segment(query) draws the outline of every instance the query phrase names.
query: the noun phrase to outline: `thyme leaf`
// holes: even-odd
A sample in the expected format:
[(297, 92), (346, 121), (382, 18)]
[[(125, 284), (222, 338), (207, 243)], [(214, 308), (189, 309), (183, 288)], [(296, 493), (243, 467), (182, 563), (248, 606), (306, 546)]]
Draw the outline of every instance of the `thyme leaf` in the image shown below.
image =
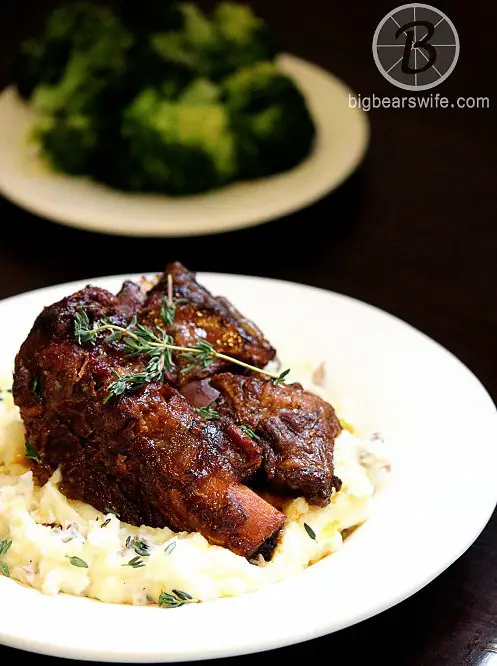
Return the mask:
[(10, 572), (8, 566), (4, 562), (0, 562), (0, 573), (4, 576), (10, 578)]
[(32, 382), (31, 387), (32, 394), (34, 395), (38, 402), (42, 402), (42, 397), (40, 389), (40, 381), (38, 377), (35, 377)]
[(41, 463), (41, 460), (35, 447), (28, 442), (26, 440), (25, 445), (25, 456), (26, 458), (34, 461), (34, 462)]
[(306, 523), (304, 523), (304, 527), (306, 532), (309, 537), (317, 543), (316, 535), (313, 529)]
[(176, 305), (172, 302), (170, 303), (167, 298), (163, 298), (161, 304), (159, 313), (162, 321), (166, 327), (171, 326), (174, 321), (176, 313)]
[(273, 384), (276, 385), (284, 381), (286, 377), (290, 372), (290, 369), (286, 369), (285, 371), (281, 372), (278, 376), (273, 378), (272, 381)]
[(12, 544), (12, 541), (5, 540), (1, 540), (3, 541), (0, 541), (0, 557), (6, 555), (10, 548)]
[(189, 603), (198, 603), (198, 600), (194, 599), (191, 595), (181, 590), (173, 589), (171, 594), (165, 592), (161, 592), (158, 602), (159, 607), (164, 608), (177, 608)]
[(245, 425), (240, 425), (239, 428), (242, 432), (255, 441), (259, 441), (260, 440), (260, 436), (255, 433), (252, 429)]
[(164, 552), (166, 555), (170, 555), (174, 550), (176, 547), (176, 542), (174, 541), (168, 545), (164, 551)]
[(129, 566), (132, 568), (140, 568), (145, 566), (145, 564), (141, 558), (137, 556), (133, 558), (128, 562), (122, 565), (123, 566)]
[(207, 407), (194, 408), (194, 411), (201, 417), (207, 420), (213, 420), (219, 418), (219, 413), (212, 407), (209, 406)]
[(68, 557), (71, 564), (76, 567), (80, 568), (84, 568), (88, 569), (88, 565), (85, 561), (80, 558), (76, 556), (66, 556)]

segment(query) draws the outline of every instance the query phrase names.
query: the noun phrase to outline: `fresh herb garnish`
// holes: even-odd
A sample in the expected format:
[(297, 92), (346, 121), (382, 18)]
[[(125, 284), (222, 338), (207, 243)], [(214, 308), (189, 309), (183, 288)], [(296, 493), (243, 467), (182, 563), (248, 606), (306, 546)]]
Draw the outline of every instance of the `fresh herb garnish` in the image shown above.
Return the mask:
[(277, 376), (272, 379), (272, 384), (276, 385), (284, 381), (287, 376), (290, 372), (290, 369), (286, 369)]
[(309, 537), (317, 543), (316, 535), (313, 529), (306, 523), (304, 523), (304, 527), (306, 532)]
[(255, 441), (256, 441), (260, 440), (260, 436), (255, 433), (252, 429), (245, 425), (240, 425), (239, 428), (242, 432)]
[(34, 462), (41, 463), (41, 460), (35, 447), (28, 442), (26, 440), (25, 445), (25, 456), (26, 458), (34, 461)]
[[(6, 555), (12, 545), (12, 541), (4, 540), (0, 540), (0, 556)], [(8, 567), (5, 562), (0, 561), (0, 573), (6, 577), (10, 577), (10, 572)]]
[(206, 340), (201, 338), (196, 338), (196, 344), (191, 348), (184, 351), (179, 356), (184, 360), (189, 361), (192, 363), (181, 370), (181, 373), (186, 373), (195, 368), (207, 369), (212, 364), (216, 356), (216, 352), (212, 344)]
[(150, 556), (150, 551), (149, 553), (150, 546), (144, 541), (136, 537), (129, 535), (126, 540), (125, 544), (127, 548), (132, 548), (139, 556), (146, 557)]
[(103, 528), (107, 526), (111, 523), (111, 519), (109, 518), (107, 518), (101, 526), (101, 528)]
[(32, 382), (31, 389), (32, 393), (39, 402), (42, 402), (42, 397), (40, 389), (40, 381), (38, 377), (35, 377)]
[(116, 325), (106, 319), (96, 321), (91, 325), (87, 313), (80, 307), (74, 319), (76, 343), (81, 344), (88, 342), (95, 344), (98, 334), (104, 331), (112, 333), (103, 341), (122, 341), (128, 355), (134, 357), (142, 354), (151, 358), (145, 370), (134, 374), (121, 376), (115, 373), (115, 380), (107, 388), (108, 394), (105, 400), (122, 395), (128, 391), (133, 391), (150, 382), (162, 380), (164, 375), (172, 366), (172, 351), (179, 351), (182, 359), (191, 363), (180, 371), (184, 374), (195, 368), (206, 369), (217, 359), (221, 359), (253, 371), (270, 377), (275, 384), (282, 382), (289, 373), (289, 369), (277, 375), (216, 351), (211, 343), (198, 337), (193, 347), (174, 346), (172, 338), (160, 326), (154, 329), (138, 323), (134, 316), (127, 328)]
[(126, 563), (121, 566), (129, 566), (132, 568), (140, 568), (145, 566), (145, 564), (141, 558), (137, 556), (132, 559), (127, 563)]
[(198, 600), (195, 599), (190, 595), (183, 591), (174, 589), (171, 594), (163, 592), (160, 594), (158, 602), (159, 607), (164, 608), (177, 608), (189, 603), (198, 603)]
[(76, 567), (81, 568), (88, 568), (88, 564), (83, 560), (80, 558), (76, 556), (66, 556), (68, 557), (71, 564)]
[(12, 541), (3, 540), (1, 541), (0, 542), (0, 557), (6, 555), (10, 548), (12, 544)]
[(194, 411), (201, 417), (207, 420), (213, 420), (219, 418), (219, 414), (214, 408), (210, 407), (202, 407), (198, 408), (194, 408)]
[(174, 550), (176, 547), (176, 542), (174, 541), (168, 545), (164, 551), (164, 552), (166, 555), (170, 555)]
[(94, 322), (93, 327), (91, 327), (89, 318), (85, 310), (80, 307), (76, 313), (74, 321), (76, 342), (80, 345), (86, 342), (90, 342), (95, 345), (95, 338), (96, 334), (95, 331), (97, 322)]
[(163, 322), (167, 326), (172, 325), (174, 321), (176, 312), (176, 307), (174, 303), (173, 296), (173, 276), (169, 273), (167, 276), (167, 298), (163, 298), (161, 302), (160, 312), (160, 316)]
[(145, 542), (139, 539), (135, 539), (131, 544), (131, 546), (136, 553), (142, 557), (146, 557), (150, 556), (150, 551), (149, 553), (150, 546)]
[(176, 304), (168, 302), (167, 298), (163, 298), (161, 303), (160, 310), (160, 317), (162, 321), (166, 327), (172, 325), (174, 321), (176, 312)]

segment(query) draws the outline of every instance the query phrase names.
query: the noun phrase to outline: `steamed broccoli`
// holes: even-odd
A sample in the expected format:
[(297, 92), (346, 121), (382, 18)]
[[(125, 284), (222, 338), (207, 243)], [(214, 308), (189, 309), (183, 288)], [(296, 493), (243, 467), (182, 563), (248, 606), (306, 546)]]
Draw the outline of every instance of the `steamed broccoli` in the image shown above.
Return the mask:
[(92, 2), (75, 2), (54, 10), (47, 22), (43, 37), (24, 43), (14, 69), (18, 90), (42, 115), (34, 134), (44, 154), (56, 170), (88, 176), (123, 190), (185, 195), (214, 189), (237, 179), (258, 177), (292, 168), (311, 151), (315, 130), (304, 100), (294, 83), (277, 69), (273, 61), (275, 54), (265, 23), (246, 6), (224, 2), (207, 15), (193, 3), (162, 0), (121, 0), (119, 14)]
[(276, 55), (276, 49), (270, 37), (267, 26), (264, 21), (255, 15), (248, 6), (225, 2), (217, 6), (213, 13), (213, 20), (216, 26), (220, 41), (219, 58), (219, 74), (227, 74), (233, 72), (240, 68), (262, 61), (273, 60)]
[(291, 169), (303, 160), (311, 151), (315, 135), (315, 127), (303, 96), (292, 80), (284, 74), (271, 62), (262, 62), (250, 67), (241, 69), (224, 80), (223, 85), (226, 101), (237, 136), (238, 159), (241, 166), (241, 176), (248, 178), (260, 177)]
[(56, 82), (62, 77), (74, 45), (75, 39), (79, 39), (80, 31), (89, 33), (93, 20), (97, 21), (102, 9), (87, 3), (78, 3), (71, 6), (58, 8), (48, 17), (43, 36), (37, 39), (30, 39), (22, 44), (14, 65), (13, 76), (20, 94), (26, 99), (30, 98), (33, 91), (40, 84), (52, 84)]
[(204, 90), (202, 94), (197, 84), (197, 91), (185, 92), (185, 99), (174, 102), (163, 98), (157, 91), (150, 89), (143, 91), (125, 111), (122, 132), (128, 143), (132, 166), (129, 170), (128, 189), (143, 191), (152, 191), (175, 195), (184, 195), (213, 189), (229, 182), (236, 174), (235, 141), (229, 125), (228, 114), (222, 105), (212, 100), (212, 88), (203, 84)]
[(252, 64), (258, 61), (274, 58), (275, 52), (269, 38), (267, 29), (263, 21), (255, 16), (249, 7), (228, 3), (221, 3), (214, 11), (210, 19), (197, 6), (190, 3), (178, 3), (177, 8), (182, 17), (182, 26), (176, 29), (150, 35), (150, 44), (155, 53), (166, 62), (193, 72), (198, 75), (218, 79), (234, 71), (239, 67)]
[(36, 108), (43, 113), (76, 113), (87, 112), (96, 101), (99, 94), (117, 77), (121, 76), (126, 67), (126, 55), (132, 43), (132, 37), (109, 9), (85, 2), (80, 2), (54, 10), (48, 20), (42, 39), (29, 41), (22, 47), (15, 74), (19, 91), (24, 96), (30, 98)]
[(40, 145), (42, 153), (55, 170), (75, 175), (83, 175), (89, 173), (94, 155), (97, 149), (99, 138), (98, 130), (92, 118), (75, 114), (56, 118), (44, 118), (37, 127), (34, 134)]

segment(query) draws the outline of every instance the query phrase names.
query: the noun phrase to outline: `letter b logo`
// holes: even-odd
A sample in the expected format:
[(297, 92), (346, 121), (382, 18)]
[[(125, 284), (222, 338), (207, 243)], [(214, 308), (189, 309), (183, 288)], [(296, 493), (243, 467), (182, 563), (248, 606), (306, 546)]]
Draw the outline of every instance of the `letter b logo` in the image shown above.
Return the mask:
[(373, 41), (373, 55), (379, 71), (385, 78), (396, 86), (404, 89), (421, 91), (437, 86), (445, 80), (453, 70), (457, 62), (459, 54), (459, 39), (454, 25), (446, 15), (436, 8), (425, 4), (414, 3), (398, 7), (384, 17), (376, 29)]

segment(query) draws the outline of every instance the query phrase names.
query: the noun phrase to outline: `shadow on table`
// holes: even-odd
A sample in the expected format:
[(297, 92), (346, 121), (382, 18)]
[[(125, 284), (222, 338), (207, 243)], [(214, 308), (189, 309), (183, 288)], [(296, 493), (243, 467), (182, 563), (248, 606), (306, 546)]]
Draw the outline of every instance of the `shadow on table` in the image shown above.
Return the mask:
[(163, 269), (168, 261), (178, 259), (194, 270), (258, 275), (306, 281), (310, 281), (316, 266), (332, 261), (342, 242), (354, 232), (362, 206), (366, 166), (364, 165), (336, 191), (310, 207), (287, 217), (244, 230), (208, 236), (179, 238), (135, 238), (96, 234), (58, 225), (32, 215), (4, 200), (0, 200), (0, 216), (4, 222), (0, 252), (1, 273), (17, 272), (9, 282), (15, 286), (17, 292), (83, 278)]

